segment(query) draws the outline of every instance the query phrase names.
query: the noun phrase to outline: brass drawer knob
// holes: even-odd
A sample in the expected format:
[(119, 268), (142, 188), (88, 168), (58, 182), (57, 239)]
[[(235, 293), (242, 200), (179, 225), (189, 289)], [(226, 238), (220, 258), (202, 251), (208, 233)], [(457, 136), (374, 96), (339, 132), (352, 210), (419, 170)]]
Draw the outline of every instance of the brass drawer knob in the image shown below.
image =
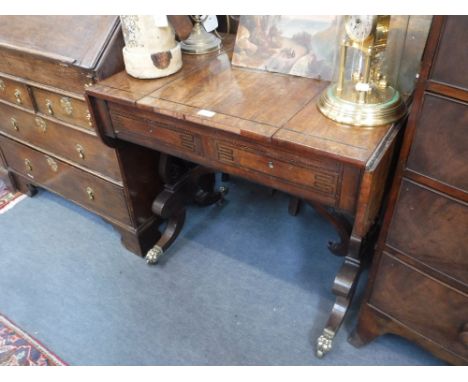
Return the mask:
[(271, 169), (275, 168), (274, 167), (274, 163), (271, 161), (268, 162), (268, 167)]
[(54, 115), (53, 105), (51, 100), (47, 99), (46, 98), (45, 102), (47, 110), (47, 113), (50, 115)]
[(36, 117), (35, 119), (35, 123), (37, 127), (41, 130), (42, 133), (45, 133), (47, 129), (47, 125), (46, 121), (42, 118), (40, 117)]
[(6, 86), (5, 85), (4, 81), (1, 79), (0, 80), (0, 91), (4, 91)]
[(77, 145), (75, 146), (77, 153), (78, 151), (79, 158), (84, 160), (85, 158), (84, 148), (79, 144), (75, 144)]
[(25, 165), (27, 171), (29, 172), (33, 171), (32, 164), (30, 160), (29, 159), (25, 159), (24, 161)]
[(53, 172), (57, 172), (58, 170), (58, 165), (56, 161), (52, 158), (51, 157), (47, 157), (47, 163), (50, 167)]
[(90, 187), (88, 187), (90, 186), (86, 187), (86, 192), (88, 196), (89, 201), (90, 200), (94, 200), (95, 198), (94, 190)]
[(10, 118), (10, 122), (12, 126), (12, 127), (15, 131), (19, 131), (19, 126), (17, 121), (16, 118), (12, 117)]
[(21, 94), (20, 90), (16, 89), (15, 89), (14, 93), (15, 99), (17, 104), (22, 104)]
[(73, 108), (71, 100), (69, 97), (62, 97), (60, 100), (60, 104), (65, 113), (65, 114), (70, 115), (73, 113)]

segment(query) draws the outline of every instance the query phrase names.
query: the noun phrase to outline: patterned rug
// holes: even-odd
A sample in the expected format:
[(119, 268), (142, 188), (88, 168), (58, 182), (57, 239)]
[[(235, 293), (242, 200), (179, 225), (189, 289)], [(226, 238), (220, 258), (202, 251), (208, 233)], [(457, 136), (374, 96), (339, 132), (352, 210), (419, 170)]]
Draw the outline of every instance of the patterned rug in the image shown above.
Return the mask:
[(0, 314), (0, 366), (66, 366), (67, 364), (46, 348), (38, 341), (34, 338), (26, 333), (5, 317)]
[(26, 198), (26, 195), (22, 194), (18, 192), (13, 193), (8, 190), (0, 178), (0, 214), (4, 213), (22, 200)]

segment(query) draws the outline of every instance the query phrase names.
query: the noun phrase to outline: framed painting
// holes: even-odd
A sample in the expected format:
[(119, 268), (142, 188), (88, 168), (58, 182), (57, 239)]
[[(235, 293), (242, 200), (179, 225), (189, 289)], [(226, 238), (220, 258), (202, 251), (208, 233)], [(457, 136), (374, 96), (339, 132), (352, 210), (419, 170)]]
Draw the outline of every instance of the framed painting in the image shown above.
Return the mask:
[(295, 16), (241, 16), (232, 60), (233, 65), (318, 79), (327, 80), (332, 80), (334, 67), (338, 46), (338, 29), (340, 16), (333, 15)]

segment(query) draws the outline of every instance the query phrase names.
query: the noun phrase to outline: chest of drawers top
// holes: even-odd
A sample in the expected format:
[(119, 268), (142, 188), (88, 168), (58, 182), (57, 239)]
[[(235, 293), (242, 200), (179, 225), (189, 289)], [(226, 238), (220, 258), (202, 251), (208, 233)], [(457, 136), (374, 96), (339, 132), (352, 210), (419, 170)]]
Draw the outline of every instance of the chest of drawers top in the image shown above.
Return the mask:
[(2, 57), (0, 61), (0, 72), (45, 86), (50, 86), (82, 96), (86, 87), (122, 67), (121, 49), (123, 42), (117, 16), (0, 16), (0, 53)]

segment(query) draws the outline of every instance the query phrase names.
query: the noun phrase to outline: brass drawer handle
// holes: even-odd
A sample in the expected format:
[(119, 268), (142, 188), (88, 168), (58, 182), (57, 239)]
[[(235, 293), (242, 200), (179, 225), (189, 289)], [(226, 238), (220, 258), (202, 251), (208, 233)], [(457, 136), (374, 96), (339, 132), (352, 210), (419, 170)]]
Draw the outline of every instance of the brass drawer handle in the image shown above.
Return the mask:
[(30, 160), (29, 159), (25, 159), (24, 161), (25, 165), (26, 168), (28, 172), (29, 172), (33, 171), (32, 164)]
[(4, 91), (6, 86), (5, 85), (4, 81), (0, 79), (0, 91)]
[(90, 187), (89, 186), (86, 188), (86, 192), (88, 196), (89, 200), (93, 201), (95, 198), (94, 190)]
[(20, 90), (16, 89), (15, 89), (14, 93), (15, 99), (17, 104), (22, 104), (21, 94)]
[(35, 120), (36, 125), (40, 130), (41, 128), (42, 133), (45, 133), (47, 129), (47, 125), (45, 120), (44, 119), (40, 117), (36, 117)]
[(73, 112), (73, 108), (71, 100), (69, 97), (62, 97), (60, 100), (60, 104), (62, 108), (67, 115), (71, 115)]
[(52, 158), (51, 157), (47, 157), (47, 163), (50, 167), (52, 171), (57, 172), (58, 170), (58, 165), (56, 161)]
[(78, 153), (79, 157), (84, 160), (85, 158), (84, 148), (79, 144), (76, 144), (75, 148)]
[(12, 127), (15, 131), (19, 131), (19, 126), (17, 120), (13, 117), (10, 118), (10, 122), (12, 126)]
[(47, 99), (46, 98), (45, 102), (47, 110), (47, 113), (50, 115), (54, 115), (53, 105), (51, 100)]
[(93, 128), (92, 119), (90, 112), (88, 112), (90, 111), (86, 112), (86, 117), (85, 115), (87, 122), (88, 120), (88, 124), (91, 128), (92, 126)]

